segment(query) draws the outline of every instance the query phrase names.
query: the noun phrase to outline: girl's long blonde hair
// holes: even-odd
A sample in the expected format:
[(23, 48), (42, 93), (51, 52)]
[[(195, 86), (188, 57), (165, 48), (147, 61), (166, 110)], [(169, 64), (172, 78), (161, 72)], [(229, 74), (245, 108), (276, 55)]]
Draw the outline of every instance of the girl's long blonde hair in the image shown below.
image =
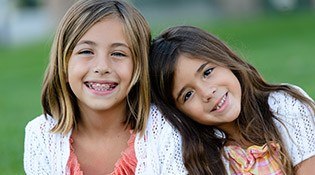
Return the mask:
[(134, 67), (132, 79), (130, 85), (130, 91), (127, 97), (127, 109), (128, 113), (125, 119), (125, 123), (130, 126), (135, 131), (143, 131), (150, 109), (150, 85), (148, 71), (148, 55), (151, 36), (148, 24), (144, 18), (136, 8), (123, 1), (117, 0), (81, 0), (74, 4), (67, 12), (58, 26), (52, 46), (50, 56), (50, 61), (46, 70), (42, 90), (42, 104), (45, 116), (49, 115), (57, 120), (57, 124), (51, 131), (64, 134), (68, 133), (72, 128), (76, 126), (80, 115), (77, 99), (67, 82), (68, 66), (69, 58), (76, 44), (85, 33), (95, 24), (105, 18), (115, 16), (122, 20), (124, 27), (124, 32), (131, 50)]

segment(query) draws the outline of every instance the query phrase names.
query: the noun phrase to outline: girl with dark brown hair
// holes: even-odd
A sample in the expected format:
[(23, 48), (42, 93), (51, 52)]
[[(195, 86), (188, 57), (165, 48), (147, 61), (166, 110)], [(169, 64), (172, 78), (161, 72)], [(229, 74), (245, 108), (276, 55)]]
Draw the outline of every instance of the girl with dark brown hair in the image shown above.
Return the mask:
[(299, 87), (287, 84), (271, 84), (265, 81), (254, 67), (240, 58), (218, 38), (200, 29), (189, 26), (180, 26), (168, 29), (161, 34), (153, 41), (150, 52), (149, 67), (153, 101), (167, 118), (179, 131), (183, 138), (183, 154), (184, 162), (189, 174), (210, 174), (214, 175), (227, 174), (278, 174), (284, 174), (288, 175), (297, 174), (314, 174), (315, 154), (315, 105), (313, 100)]

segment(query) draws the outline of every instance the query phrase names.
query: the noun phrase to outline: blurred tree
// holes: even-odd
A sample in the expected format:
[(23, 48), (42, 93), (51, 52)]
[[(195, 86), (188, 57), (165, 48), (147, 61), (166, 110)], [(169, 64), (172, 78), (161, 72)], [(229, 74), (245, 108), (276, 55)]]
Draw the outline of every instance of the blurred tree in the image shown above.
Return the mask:
[(23, 8), (36, 8), (40, 6), (41, 5), (41, 1), (39, 0), (18, 0), (17, 3), (18, 7)]
[(262, 0), (263, 3), (266, 10), (273, 11), (294, 11), (299, 10), (310, 9), (315, 6), (314, 5), (313, 3), (315, 2), (314, 0), (270, 0), (266, 1)]

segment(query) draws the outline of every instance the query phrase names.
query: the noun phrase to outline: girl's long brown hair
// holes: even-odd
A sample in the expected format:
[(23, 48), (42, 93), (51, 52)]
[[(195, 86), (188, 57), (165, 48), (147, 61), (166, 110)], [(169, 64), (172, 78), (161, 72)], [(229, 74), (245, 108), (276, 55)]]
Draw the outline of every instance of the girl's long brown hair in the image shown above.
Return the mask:
[(277, 161), (285, 174), (293, 174), (294, 170), (291, 162), (279, 133), (273, 121), (275, 117), (269, 108), (268, 101), (269, 94), (272, 92), (282, 90), (308, 105), (315, 111), (314, 102), (304, 96), (297, 90), (287, 85), (278, 85), (267, 83), (253, 66), (243, 60), (239, 57), (221, 41), (214, 36), (200, 29), (189, 26), (179, 26), (168, 29), (155, 38), (151, 46), (149, 60), (151, 86), (152, 88), (152, 100), (160, 109), (165, 116), (179, 131), (182, 135), (184, 156), (185, 165), (190, 174), (198, 175), (203, 174), (208, 174), (217, 175), (226, 174), (225, 168), (221, 158), (222, 149), (228, 137), (219, 137), (217, 133), (225, 133), (216, 128), (199, 124), (191, 119), (176, 108), (172, 95), (174, 71), (178, 57), (182, 54), (186, 54), (194, 58), (206, 60), (210, 62), (230, 69), (240, 82), (242, 91), (241, 110), (239, 117), (236, 120), (236, 124), (243, 137), (247, 140), (256, 145), (262, 145), (271, 141), (275, 141), (280, 144), (282, 159)]

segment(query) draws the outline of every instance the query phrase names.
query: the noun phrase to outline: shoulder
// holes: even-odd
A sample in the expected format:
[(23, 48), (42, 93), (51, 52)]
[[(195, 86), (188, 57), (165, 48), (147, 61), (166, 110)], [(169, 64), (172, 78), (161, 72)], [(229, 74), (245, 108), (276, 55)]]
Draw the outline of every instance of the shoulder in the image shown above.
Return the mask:
[[(151, 105), (150, 109), (150, 113), (148, 119), (144, 135), (142, 136), (139, 135), (138, 138), (143, 141), (151, 143), (158, 141), (165, 141), (166, 138), (170, 138), (169, 136), (171, 135), (179, 141), (180, 139), (180, 135), (178, 131), (167, 121), (160, 111), (155, 105)], [(169, 137), (164, 137), (167, 136)]]
[(155, 105), (151, 105), (149, 118), (148, 121), (148, 125), (147, 129), (150, 129), (155, 130), (161, 132), (159, 131), (166, 130), (173, 130), (173, 129), (169, 123), (166, 120), (159, 110)]
[(57, 120), (56, 120), (52, 117), (51, 116), (43, 114), (39, 116), (28, 122), (25, 128), (25, 142), (29, 141), (33, 142), (37, 142), (43, 145), (47, 144), (51, 144), (55, 142), (59, 144), (63, 143), (67, 143), (71, 134), (71, 130), (68, 134), (55, 133), (51, 131), (56, 124), (57, 124)]
[(40, 132), (40, 133), (44, 132), (48, 132), (56, 125), (57, 121), (50, 116), (48, 115), (46, 116), (43, 114), (35, 118), (29, 122), (27, 124), (25, 128), (26, 132), (32, 132), (30, 131), (36, 132)]
[(42, 149), (46, 149), (47, 145), (52, 144), (55, 142), (57, 142), (61, 139), (62, 135), (60, 134), (51, 132), (51, 130), (56, 124), (57, 123), (55, 119), (54, 119), (50, 116), (46, 116), (42, 114), (42, 115), (39, 116), (28, 122), (25, 128), (25, 148), (28, 148), (33, 149), (33, 147), (37, 147), (37, 149), (41, 148)]
[[(280, 133), (285, 146), (291, 158), (294, 166), (298, 164), (304, 160), (315, 155), (315, 133), (314, 135), (315, 127), (315, 117), (314, 113), (309, 106), (305, 104), (283, 91), (276, 91), (269, 95), (268, 103), (272, 112), (275, 116), (274, 121), (275, 125)], [(305, 91), (298, 87), (291, 85), (300, 91), (304, 95), (309, 98)]]
[(164, 117), (156, 106), (152, 104), (150, 111), (150, 113), (145, 132), (141, 137), (138, 133), (135, 144), (136, 155), (138, 160), (136, 174), (156, 174), (154, 175), (163, 174), (172, 174), (176, 175), (187, 174), (186, 170), (183, 163), (182, 156), (182, 146), (181, 137), (179, 133)]
[(146, 129), (147, 132), (146, 133), (150, 135), (154, 140), (158, 139), (160, 141), (175, 141), (172, 139), (176, 139), (176, 143), (177, 143), (181, 142), (181, 138), (180, 134), (177, 129), (170, 124), (165, 118), (164, 116), (160, 111), (155, 105), (152, 105), (150, 111), (150, 115), (148, 121), (148, 125)]
[(66, 135), (51, 132), (51, 129), (56, 125), (57, 121), (50, 116), (41, 115), (28, 122), (25, 128), (24, 153), (24, 169), (27, 174), (50, 174), (55, 173), (60, 174), (64, 174), (66, 167), (66, 163), (68, 159), (70, 147), (69, 144), (69, 139), (70, 133)]
[[(283, 91), (276, 91), (269, 94), (268, 103), (271, 111), (276, 115), (284, 115), (289, 117), (293, 117), (300, 116), (301, 113), (306, 114), (308, 114), (313, 113), (309, 106), (297, 99), (288, 94), (287, 92)], [(289, 85), (296, 89), (307, 98), (311, 99), (308, 95), (303, 89), (299, 87), (294, 85)]]

